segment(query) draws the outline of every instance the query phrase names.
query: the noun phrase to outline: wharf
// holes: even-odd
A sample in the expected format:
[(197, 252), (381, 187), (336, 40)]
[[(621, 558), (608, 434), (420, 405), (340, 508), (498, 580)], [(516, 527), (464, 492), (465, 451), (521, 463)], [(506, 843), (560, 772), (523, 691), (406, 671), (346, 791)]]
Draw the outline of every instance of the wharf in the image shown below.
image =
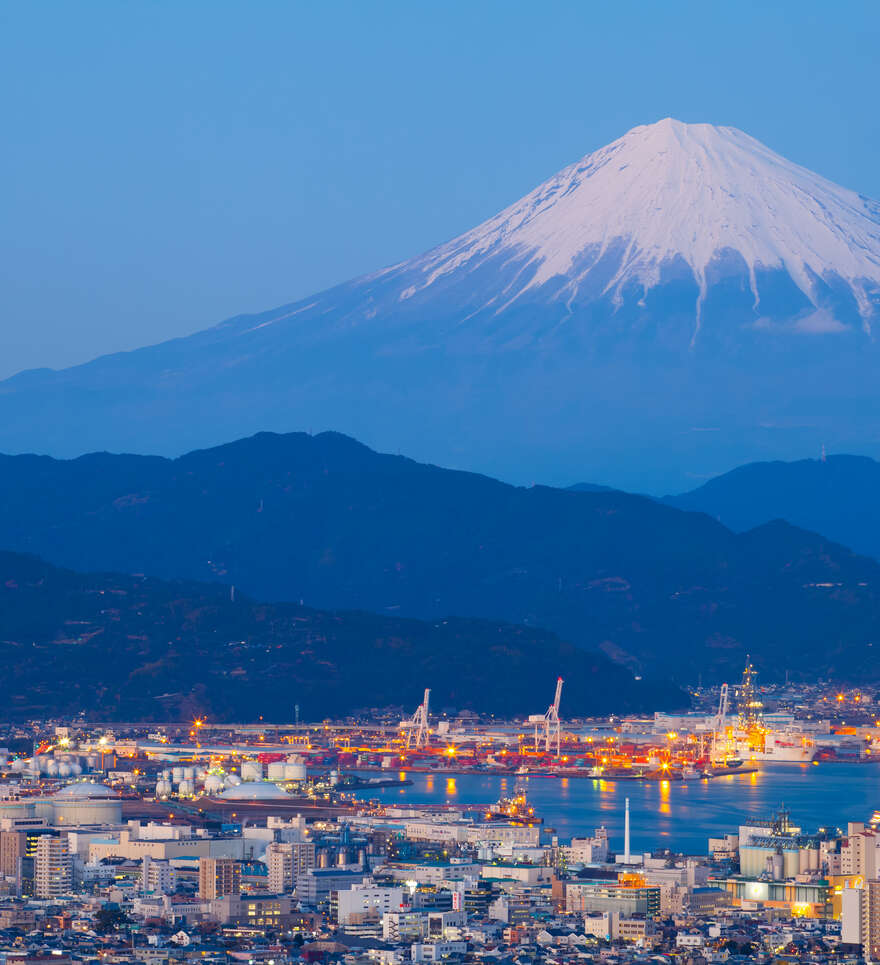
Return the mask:
[[(575, 769), (571, 768), (521, 771), (513, 769), (495, 767), (485, 768), (446, 766), (439, 768), (403, 764), (399, 769), (402, 774), (407, 772), (448, 777), (473, 775), (511, 777), (600, 780), (605, 781), (695, 782), (739, 774), (757, 773), (759, 768), (751, 765), (717, 770), (685, 778), (680, 771), (668, 771), (654, 770), (635, 773), (629, 771), (607, 772), (600, 775), (592, 774), (587, 768)], [(381, 784), (366, 783), (363, 787), (391, 787), (413, 784), (408, 778)], [(382, 771), (380, 767), (358, 766), (357, 771)]]

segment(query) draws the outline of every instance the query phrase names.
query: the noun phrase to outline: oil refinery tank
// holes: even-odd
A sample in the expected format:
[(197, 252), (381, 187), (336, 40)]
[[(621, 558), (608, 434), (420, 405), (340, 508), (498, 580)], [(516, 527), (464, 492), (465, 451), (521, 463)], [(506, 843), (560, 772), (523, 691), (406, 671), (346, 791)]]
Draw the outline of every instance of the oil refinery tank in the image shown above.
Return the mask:
[(174, 783), (177, 784), (184, 779), (184, 768), (181, 766), (177, 766), (172, 768), (172, 778)]
[(271, 781), (285, 780), (285, 765), (280, 762), (273, 762), (268, 764), (268, 779)]
[(292, 781), (304, 781), (306, 778), (306, 767), (302, 760), (284, 764), (284, 774), (285, 780)]
[(55, 793), (51, 799), (54, 823), (66, 825), (111, 824), (121, 824), (122, 814), (121, 802), (115, 791), (106, 785), (93, 782), (77, 782), (68, 785)]
[(195, 792), (195, 785), (193, 780), (186, 780), (181, 781), (178, 788), (180, 795), (185, 796), (192, 796)]
[(212, 774), (207, 774), (204, 780), (204, 791), (206, 795), (214, 795), (222, 792), (226, 785), (223, 776)]
[(225, 783), (227, 787), (234, 787), (239, 785), (242, 783), (242, 779), (238, 775), (234, 774), (228, 774), (225, 779)]
[(155, 794), (156, 798), (161, 798), (168, 797), (173, 789), (169, 780), (161, 779), (156, 783)]
[(237, 786), (227, 788), (220, 796), (223, 800), (244, 801), (274, 801), (289, 800), (287, 793), (275, 784), (261, 781), (243, 782)]
[(60, 763), (59, 762), (57, 770), (60, 777), (67, 777), (71, 775), (72, 771), (71, 765), (64, 761)]
[(194, 781), (196, 774), (194, 767), (189, 766), (183, 768), (183, 779), (187, 781)]
[(244, 782), (252, 782), (262, 780), (263, 776), (262, 766), (259, 762), (253, 761), (242, 762), (240, 770), (241, 772), (241, 780)]

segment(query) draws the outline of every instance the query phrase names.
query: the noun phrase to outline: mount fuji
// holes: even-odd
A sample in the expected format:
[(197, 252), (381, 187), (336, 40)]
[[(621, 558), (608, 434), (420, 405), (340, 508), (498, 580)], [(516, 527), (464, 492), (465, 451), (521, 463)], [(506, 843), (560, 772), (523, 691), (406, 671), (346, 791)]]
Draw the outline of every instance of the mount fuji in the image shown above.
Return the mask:
[(264, 314), (235, 317), (201, 333), (61, 371), (29, 370), (0, 384), (0, 449), (70, 456), (94, 448), (173, 454), (262, 430), (337, 429), (375, 446), (519, 481), (567, 482), (584, 477), (642, 491), (693, 488), (694, 479), (748, 460), (802, 457), (826, 447), (880, 455), (878, 344), (880, 321), (880, 205), (781, 157), (739, 129), (665, 120), (633, 130), (560, 172), (490, 220), (425, 254)]

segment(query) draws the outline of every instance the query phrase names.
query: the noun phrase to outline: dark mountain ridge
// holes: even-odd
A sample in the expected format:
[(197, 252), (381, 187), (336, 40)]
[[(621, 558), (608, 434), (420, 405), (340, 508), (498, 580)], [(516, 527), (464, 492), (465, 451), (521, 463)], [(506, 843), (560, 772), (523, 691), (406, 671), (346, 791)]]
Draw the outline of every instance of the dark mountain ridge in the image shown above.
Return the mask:
[(543, 698), (535, 693), (542, 683), (550, 696), (557, 675), (565, 673), (564, 713), (587, 715), (687, 705), (687, 697), (671, 685), (639, 681), (600, 653), (586, 653), (544, 631), (477, 620), (449, 619), (430, 623), (398, 617), (352, 612), (323, 612), (292, 604), (259, 604), (219, 584), (176, 582), (106, 573), (85, 575), (54, 567), (34, 557), (0, 551), (0, 670), (4, 683), (6, 715), (19, 719), (80, 713), (101, 719), (184, 720), (207, 713), (215, 720), (292, 720), (294, 702), (308, 721), (343, 715), (359, 708), (418, 704), (424, 685), (432, 688), (434, 706), (518, 716), (542, 711)]
[(736, 674), (749, 651), (765, 674), (873, 673), (872, 647), (880, 629), (880, 565), (818, 536), (777, 521), (738, 535), (709, 517), (620, 492), (572, 492), (541, 487), (517, 488), (480, 475), (448, 470), (377, 452), (335, 433), (276, 435), (265, 433), (176, 459), (96, 454), (66, 462), (35, 456), (0, 457), (0, 545), (82, 571), (118, 571), (159, 577), (229, 582), (257, 599), (304, 602), (311, 607), (369, 610), (434, 620), (452, 614), (547, 628), (584, 649), (601, 649), (633, 669), (684, 680)]
[(708, 513), (735, 531), (743, 531), (778, 517), (801, 527), (818, 532), (859, 552), (880, 559), (880, 463), (867, 457), (852, 455), (833, 455), (820, 459), (808, 459), (791, 462), (774, 461), (748, 464), (709, 481), (693, 491), (663, 498), (665, 503), (682, 509)]

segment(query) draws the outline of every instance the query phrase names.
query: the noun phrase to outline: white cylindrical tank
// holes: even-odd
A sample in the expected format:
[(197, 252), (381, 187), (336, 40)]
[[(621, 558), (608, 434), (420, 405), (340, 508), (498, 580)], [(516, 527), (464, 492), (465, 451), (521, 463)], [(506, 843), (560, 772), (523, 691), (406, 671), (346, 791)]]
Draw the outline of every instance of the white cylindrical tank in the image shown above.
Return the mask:
[(297, 763), (289, 763), (284, 766), (285, 775), (284, 775), (286, 780), (297, 781), (302, 781), (306, 779), (306, 770), (305, 765), (301, 762)]
[(93, 755), (89, 755), (86, 759), (86, 766), (89, 770), (93, 770), (97, 768), (98, 764), (98, 760), (97, 756)]
[(166, 797), (171, 793), (171, 784), (166, 780), (160, 779), (157, 783), (155, 793), (157, 798)]
[(172, 767), (172, 778), (174, 783), (178, 783), (184, 779), (184, 769), (182, 766)]
[(58, 775), (64, 777), (70, 776), (72, 772), (72, 769), (70, 764), (66, 762), (61, 762), (58, 766)]
[(196, 772), (194, 767), (183, 767), (183, 779), (189, 781), (195, 780), (195, 776)]
[(778, 881), (783, 878), (784, 861), (782, 853), (774, 853), (771, 860), (772, 864), (772, 874), (774, 879)]
[(186, 796), (192, 796), (195, 791), (195, 786), (193, 781), (189, 780), (184, 780), (180, 782), (178, 790), (181, 795)]
[(78, 776), (82, 774), (82, 766), (78, 762), (74, 762), (70, 764), (70, 773), (73, 775)]
[(329, 778), (331, 786), (335, 786), (338, 785), (340, 778), (340, 774), (338, 770), (335, 769), (330, 771)]
[(242, 779), (238, 775), (234, 774), (228, 774), (225, 779), (225, 783), (228, 787), (232, 787), (240, 785), (242, 783)]
[(285, 776), (285, 765), (281, 762), (273, 762), (268, 764), (268, 779), (273, 781), (284, 780)]
[(242, 762), (241, 769), (241, 780), (247, 782), (260, 781), (263, 777), (263, 771), (262, 766), (259, 762), (253, 761)]
[(59, 766), (57, 762), (53, 759), (52, 759), (45, 762), (44, 771), (49, 776), (57, 776), (59, 773)]
[(204, 787), (205, 793), (209, 795), (216, 794), (222, 791), (226, 785), (223, 776), (208, 774), (204, 781)]

